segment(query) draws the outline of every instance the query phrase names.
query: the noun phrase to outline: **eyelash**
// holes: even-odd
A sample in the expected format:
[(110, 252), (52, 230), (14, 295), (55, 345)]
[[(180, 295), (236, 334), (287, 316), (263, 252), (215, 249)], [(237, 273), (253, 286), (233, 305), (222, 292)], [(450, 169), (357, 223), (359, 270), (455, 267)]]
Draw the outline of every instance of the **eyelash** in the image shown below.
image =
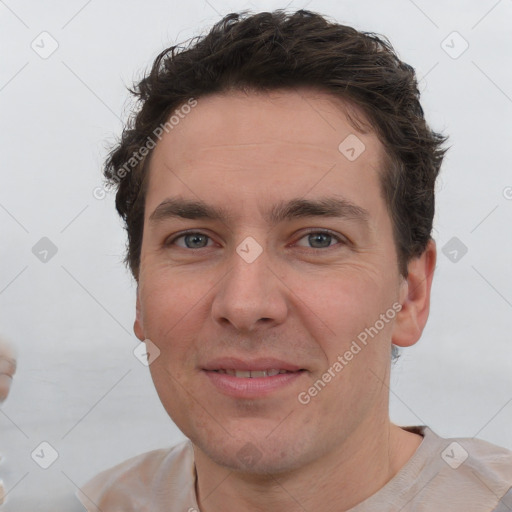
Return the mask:
[[(325, 234), (330, 236), (334, 239), (341, 245), (348, 245), (348, 240), (340, 236), (329, 230), (317, 230), (319, 229), (309, 231), (303, 234), (297, 241), (299, 241), (308, 236), (312, 234)], [(213, 240), (210, 236), (202, 232), (198, 231), (186, 231), (176, 236), (170, 240), (165, 241), (164, 246), (168, 247), (175, 244), (176, 241), (187, 236), (192, 235), (199, 235), (206, 236), (209, 240)], [(309, 247), (309, 249), (316, 251), (320, 250), (324, 250), (330, 249), (334, 247), (339, 244), (335, 244), (324, 248), (317, 248)], [(184, 247), (180, 247), (181, 249), (195, 251), (202, 249), (207, 249), (208, 246), (194, 249)]]

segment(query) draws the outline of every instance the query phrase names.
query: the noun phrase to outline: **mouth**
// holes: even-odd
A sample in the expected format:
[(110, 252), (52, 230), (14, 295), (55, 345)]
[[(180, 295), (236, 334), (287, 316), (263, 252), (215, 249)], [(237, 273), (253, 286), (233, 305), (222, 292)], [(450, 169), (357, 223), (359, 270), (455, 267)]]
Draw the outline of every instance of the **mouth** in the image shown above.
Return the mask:
[(216, 391), (234, 398), (261, 398), (283, 392), (294, 383), (301, 379), (307, 370), (296, 365), (280, 360), (268, 358), (249, 361), (236, 358), (224, 358), (215, 360), (204, 366), (201, 373), (207, 377), (208, 381)]

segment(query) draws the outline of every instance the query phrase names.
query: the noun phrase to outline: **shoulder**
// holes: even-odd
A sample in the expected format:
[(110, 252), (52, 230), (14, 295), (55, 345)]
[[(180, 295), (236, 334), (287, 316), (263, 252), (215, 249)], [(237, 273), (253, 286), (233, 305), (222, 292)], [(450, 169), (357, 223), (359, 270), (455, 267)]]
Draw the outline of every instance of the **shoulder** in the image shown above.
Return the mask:
[(195, 471), (192, 444), (188, 439), (170, 448), (155, 450), (136, 456), (100, 473), (84, 485), (76, 494), (87, 511), (117, 512), (146, 511), (156, 512), (162, 510), (166, 503), (176, 503), (181, 501), (185, 504), (192, 500), (195, 478)]
[[(512, 488), (512, 451), (480, 439), (468, 438), (459, 438), (450, 441), (461, 445), (467, 453), (467, 458), (460, 467), (467, 464), (466, 473), (471, 476), (475, 483), (480, 485), (483, 493), (490, 492), (500, 499), (508, 493)], [(465, 453), (461, 454), (466, 457)]]
[(379, 491), (352, 509), (351, 512), (366, 512), (375, 510), (396, 510), (420, 512), (429, 512), (433, 510), (449, 510), (453, 512), (510, 512), (512, 507), (503, 509), (503, 505), (508, 505), (512, 483), (512, 451), (479, 439), (458, 437), (452, 438), (443, 438), (426, 425), (401, 428), (424, 436), (423, 440), (413, 455), (392, 479)]
[(512, 451), (483, 440), (474, 438), (443, 438), (434, 433), (427, 427), (427, 432), (437, 441), (431, 445), (437, 449), (432, 450), (429, 464), (433, 470), (432, 474), (433, 478), (427, 486), (432, 492), (446, 499), (449, 488), (451, 497), (452, 503), (471, 504), (467, 510), (494, 510), (512, 487)]

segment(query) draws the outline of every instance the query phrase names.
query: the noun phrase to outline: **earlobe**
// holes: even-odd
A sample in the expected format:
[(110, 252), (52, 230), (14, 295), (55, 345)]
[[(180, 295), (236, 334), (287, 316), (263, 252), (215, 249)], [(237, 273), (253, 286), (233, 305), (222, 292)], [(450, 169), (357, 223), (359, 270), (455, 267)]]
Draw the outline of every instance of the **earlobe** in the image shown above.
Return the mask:
[(402, 308), (396, 318), (392, 336), (392, 343), (398, 346), (405, 347), (415, 344), (420, 338), (428, 318), (430, 307), (430, 300), (431, 288), (436, 261), (436, 246), (434, 240), (430, 240), (424, 252), (418, 257), (411, 260), (408, 265), (408, 275), (403, 284), (401, 292)]
[(140, 341), (144, 341), (145, 339), (143, 326), (141, 306), (139, 296), (138, 289), (137, 287), (136, 310), (136, 318), (134, 322), (134, 327), (133, 329), (136, 336)]

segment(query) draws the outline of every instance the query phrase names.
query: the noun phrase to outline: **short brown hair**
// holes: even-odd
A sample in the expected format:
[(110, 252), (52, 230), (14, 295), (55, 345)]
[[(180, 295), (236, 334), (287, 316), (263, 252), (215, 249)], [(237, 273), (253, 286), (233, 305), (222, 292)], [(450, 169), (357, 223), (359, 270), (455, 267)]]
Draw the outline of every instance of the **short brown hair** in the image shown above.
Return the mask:
[[(431, 235), (435, 204), (434, 187), (446, 149), (441, 148), (446, 138), (430, 129), (425, 120), (414, 69), (399, 59), (387, 38), (329, 21), (321, 15), (303, 9), (291, 14), (277, 10), (253, 14), (245, 12), (228, 14), (204, 36), (195, 37), (185, 46), (171, 46), (158, 55), (150, 72), (130, 91), (139, 99), (139, 107), (125, 127), (120, 142), (111, 152), (105, 164), (104, 174), (108, 182), (117, 188), (116, 207), (125, 224), (128, 236), (126, 262), (137, 280), (139, 269), (144, 217), (146, 175), (148, 171), (148, 150), (142, 158), (140, 153), (155, 132), (168, 121), (174, 110), (187, 103), (190, 99), (231, 90), (249, 90), (266, 91), (309, 86), (326, 92), (360, 107), (385, 149), (386, 161), (380, 174), (381, 190), (393, 224), (394, 239), (397, 250), (399, 271), (407, 277), (407, 262), (424, 252)], [(350, 119), (361, 130), (361, 120)]]

